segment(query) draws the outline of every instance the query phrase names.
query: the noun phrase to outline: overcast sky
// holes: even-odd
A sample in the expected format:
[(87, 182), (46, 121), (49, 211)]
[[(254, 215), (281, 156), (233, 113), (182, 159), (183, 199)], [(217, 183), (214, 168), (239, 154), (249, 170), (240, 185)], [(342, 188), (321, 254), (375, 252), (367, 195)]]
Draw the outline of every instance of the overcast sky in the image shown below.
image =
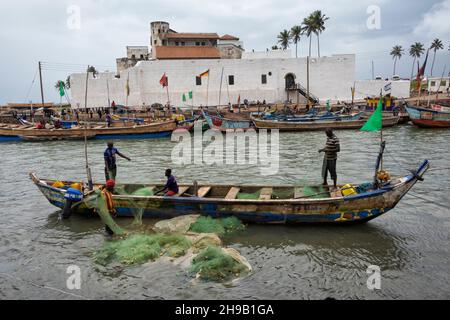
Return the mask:
[[(0, 80), (0, 103), (34, 101), (40, 101), (38, 79), (31, 85), (36, 74), (38, 61), (54, 63), (43, 72), (46, 100), (60, 102), (53, 85), (57, 80), (66, 78), (69, 73), (83, 70), (82, 65), (92, 64), (100, 70), (115, 70), (115, 58), (125, 56), (125, 45), (149, 45), (149, 22), (156, 20), (168, 21), (172, 29), (181, 32), (216, 32), (220, 35), (231, 34), (241, 38), (246, 50), (264, 50), (277, 43), (276, 37), (279, 32), (301, 22), (312, 11), (320, 9), (330, 18), (326, 23), (326, 29), (321, 36), (321, 56), (339, 53), (356, 53), (357, 79), (369, 79), (371, 75), (371, 60), (375, 61), (375, 75), (392, 76), (393, 63), (389, 53), (393, 45), (401, 45), (406, 49), (406, 55), (399, 60), (397, 73), (404, 77), (410, 77), (412, 59), (407, 54), (407, 50), (413, 42), (420, 41), (428, 47), (434, 38), (440, 38), (444, 43), (445, 49), (437, 52), (434, 74), (440, 76), (445, 64), (450, 70), (450, 0), (414, 0), (410, 1), (390, 0), (318, 0), (314, 1), (300, 0), (165, 0), (161, 1), (143, 0), (0, 0), (0, 69), (2, 73)], [(368, 7), (375, 5), (380, 9), (380, 29), (367, 28), (367, 20), (373, 13), (367, 13)], [(70, 27), (74, 17), (67, 9), (74, 5), (80, 8), (80, 29)], [(299, 53), (302, 57), (307, 53), (308, 41), (304, 37), (299, 46)], [(317, 54), (316, 39), (313, 37), (313, 55)], [(71, 66), (55, 65), (55, 63), (73, 64)]]

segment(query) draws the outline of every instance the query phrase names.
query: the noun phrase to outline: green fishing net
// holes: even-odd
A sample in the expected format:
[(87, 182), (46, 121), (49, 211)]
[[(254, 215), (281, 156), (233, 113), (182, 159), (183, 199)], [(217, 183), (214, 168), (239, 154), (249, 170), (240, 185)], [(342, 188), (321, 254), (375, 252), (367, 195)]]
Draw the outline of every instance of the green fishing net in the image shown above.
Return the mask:
[(308, 198), (310, 199), (325, 198), (329, 197), (330, 195), (327, 189), (326, 189), (322, 186), (315, 186), (311, 187), (309, 186), (305, 186), (303, 189), (303, 195), (302, 197)]
[(245, 227), (240, 220), (235, 217), (231, 217), (216, 219), (215, 218), (200, 216), (196, 221), (196, 222), (191, 225), (189, 231), (199, 233), (214, 233), (220, 235), (231, 232), (245, 229)]
[(166, 255), (172, 257), (178, 257), (184, 255), (190, 247), (191, 243), (185, 236), (181, 235), (149, 234), (135, 234), (123, 239), (106, 242), (102, 248), (94, 254), (94, 260), (101, 265), (106, 265), (112, 262), (118, 262), (125, 265), (131, 265), (144, 263), (148, 261), (153, 260), (163, 255)]
[(260, 195), (260, 190), (257, 191), (253, 193), (247, 193), (239, 192), (236, 197), (238, 199), (249, 199), (247, 200), (259, 199)]
[(223, 251), (220, 247), (210, 246), (202, 251), (193, 259), (191, 267), (189, 271), (194, 274), (198, 274), (200, 278), (205, 280), (220, 281), (228, 280), (237, 276), (247, 271), (247, 268), (225, 253)]

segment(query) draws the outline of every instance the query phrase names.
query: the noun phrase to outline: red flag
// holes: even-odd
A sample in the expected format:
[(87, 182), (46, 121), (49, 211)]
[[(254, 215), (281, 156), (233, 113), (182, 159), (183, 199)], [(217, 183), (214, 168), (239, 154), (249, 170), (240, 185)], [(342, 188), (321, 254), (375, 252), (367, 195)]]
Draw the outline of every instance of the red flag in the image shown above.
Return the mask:
[(237, 102), (239, 106), (240, 104), (240, 94), (238, 97), (238, 101)]
[(424, 75), (426, 67), (428, 56), (429, 50), (428, 48), (425, 60), (421, 68), (419, 70), (419, 63), (418, 66), (418, 72), (416, 80), (417, 82), (417, 89), (420, 90), (421, 86), (421, 79)]
[(160, 80), (160, 84), (161, 84), (163, 88), (168, 86), (168, 79), (165, 73), (164, 73), (161, 79)]

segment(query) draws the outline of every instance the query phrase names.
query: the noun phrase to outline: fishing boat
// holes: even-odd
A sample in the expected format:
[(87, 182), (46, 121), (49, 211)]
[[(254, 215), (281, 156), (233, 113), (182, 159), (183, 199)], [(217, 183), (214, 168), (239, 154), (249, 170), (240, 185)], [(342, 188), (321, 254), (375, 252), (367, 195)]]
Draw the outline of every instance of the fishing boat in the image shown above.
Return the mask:
[[(179, 193), (172, 197), (154, 195), (153, 191), (161, 188), (163, 184), (159, 183), (151, 184), (117, 184), (116, 190), (122, 189), (123, 193), (113, 195), (116, 210), (119, 217), (129, 217), (138, 212), (142, 212), (144, 217), (157, 218), (169, 218), (189, 214), (200, 214), (213, 217), (225, 217), (234, 216), (246, 222), (278, 224), (290, 223), (309, 224), (346, 224), (366, 222), (375, 218), (393, 209), (402, 198), (423, 176), (429, 167), (429, 163), (426, 159), (417, 169), (402, 177), (392, 178), (380, 184), (374, 182), (350, 186), (340, 186), (336, 189), (328, 187), (318, 186), (306, 187), (290, 185), (279, 186), (269, 185), (229, 185), (207, 184), (183, 184), (179, 186)], [(31, 179), (51, 204), (62, 209), (66, 203), (65, 196), (68, 188), (60, 185), (70, 186), (74, 181), (58, 182), (60, 187), (55, 187), (55, 180), (40, 179), (35, 173), (30, 173)], [(93, 184), (93, 191), (83, 191), (83, 199), (72, 206), (72, 213), (92, 214), (92, 210), (88, 208), (87, 199), (97, 190), (104, 187), (100, 184)], [(153, 195), (143, 195), (138, 191), (144, 188)]]
[(232, 132), (238, 130), (246, 130), (250, 129), (252, 124), (251, 120), (239, 120), (224, 118), (220, 114), (214, 115), (210, 115), (208, 112), (202, 111), (202, 115), (208, 124), (210, 128), (214, 130), (218, 130), (222, 132)]
[(450, 128), (450, 107), (447, 107), (436, 104), (432, 104), (430, 108), (416, 107), (409, 105), (406, 106), (406, 109), (413, 124), (419, 127), (426, 128)]
[[(252, 118), (253, 123), (257, 129), (277, 129), (281, 131), (305, 131), (324, 130), (328, 128), (335, 130), (344, 129), (359, 129), (367, 122), (367, 117), (362, 117), (358, 115), (358, 116), (347, 118), (348, 119), (337, 118), (322, 120), (301, 121), (279, 120), (265, 120), (256, 118)], [(391, 127), (397, 124), (399, 120), (399, 116), (387, 116), (382, 118), (382, 127)]]
[(176, 129), (176, 125), (174, 121), (167, 121), (140, 125), (116, 126), (109, 127), (105, 124), (90, 126), (86, 128), (81, 126), (76, 126), (69, 129), (38, 129), (32, 125), (22, 125), (0, 124), (0, 141), (12, 141), (35, 140), (53, 140), (76, 139), (84, 139), (86, 137), (94, 139), (131, 139), (154, 138), (167, 137), (171, 135), (172, 131)]

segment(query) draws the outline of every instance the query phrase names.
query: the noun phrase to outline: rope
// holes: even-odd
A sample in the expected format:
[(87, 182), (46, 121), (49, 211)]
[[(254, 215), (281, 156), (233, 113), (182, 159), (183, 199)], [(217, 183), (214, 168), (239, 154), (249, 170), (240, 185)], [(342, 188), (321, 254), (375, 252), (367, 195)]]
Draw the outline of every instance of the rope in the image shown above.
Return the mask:
[(446, 209), (450, 210), (450, 206), (445, 205), (440, 203), (435, 200), (429, 199), (423, 196), (420, 196), (410, 191), (405, 195), (407, 195), (420, 199), (424, 201)]
[(38, 72), (38, 70), (36, 70), (36, 72), (34, 76), (30, 86), (27, 93), (25, 101), (28, 101), (29, 96), (31, 91), (36, 79)]

